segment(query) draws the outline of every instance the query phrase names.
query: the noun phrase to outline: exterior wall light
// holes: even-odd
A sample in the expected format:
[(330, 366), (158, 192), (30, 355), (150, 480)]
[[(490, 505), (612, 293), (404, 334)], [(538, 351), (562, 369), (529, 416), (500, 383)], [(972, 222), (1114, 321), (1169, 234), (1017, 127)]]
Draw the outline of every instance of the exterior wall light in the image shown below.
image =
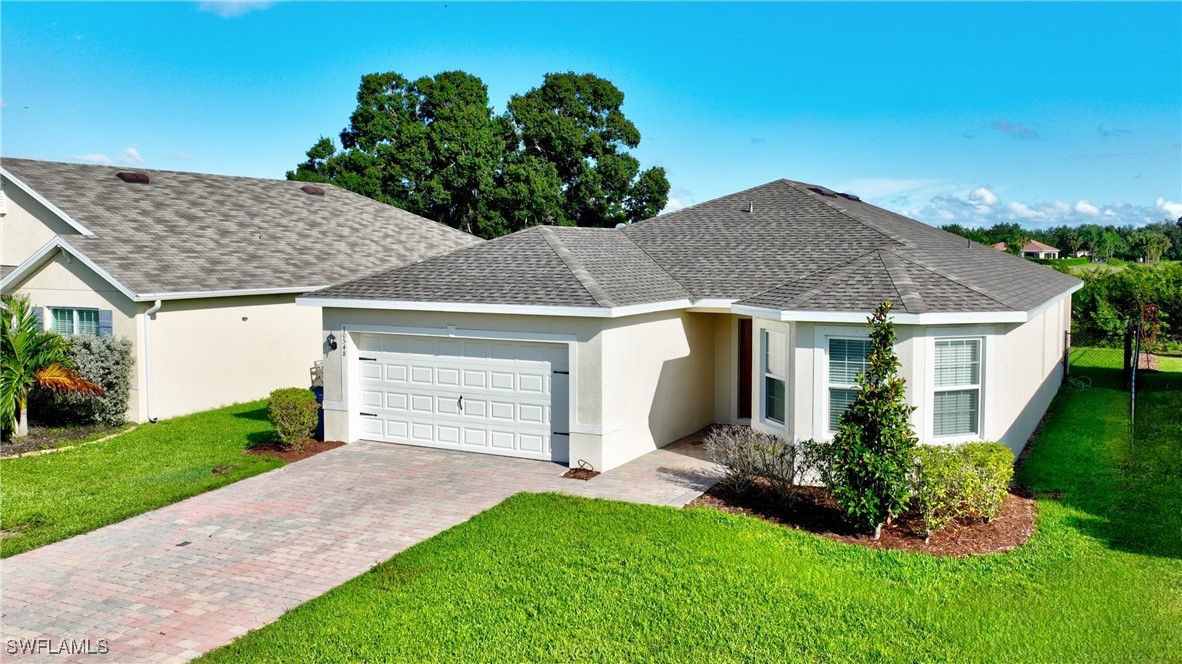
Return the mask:
[(334, 335), (331, 333), (327, 336), (326, 343), (330, 351), (335, 351), (338, 347), (336, 339)]

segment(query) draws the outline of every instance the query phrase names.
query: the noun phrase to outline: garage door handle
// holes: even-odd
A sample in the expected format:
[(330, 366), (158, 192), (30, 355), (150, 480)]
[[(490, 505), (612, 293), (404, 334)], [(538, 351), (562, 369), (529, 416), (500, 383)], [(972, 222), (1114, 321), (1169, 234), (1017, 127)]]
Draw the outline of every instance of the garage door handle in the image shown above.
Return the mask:
[(459, 410), (463, 411), (463, 397), (461, 394), (458, 399), (458, 406)]
[(361, 417), (362, 416), (371, 417), (377, 417), (377, 414), (373, 413), (360, 412)]
[(376, 358), (366, 357), (359, 357), (358, 359), (362, 361), (377, 361)]

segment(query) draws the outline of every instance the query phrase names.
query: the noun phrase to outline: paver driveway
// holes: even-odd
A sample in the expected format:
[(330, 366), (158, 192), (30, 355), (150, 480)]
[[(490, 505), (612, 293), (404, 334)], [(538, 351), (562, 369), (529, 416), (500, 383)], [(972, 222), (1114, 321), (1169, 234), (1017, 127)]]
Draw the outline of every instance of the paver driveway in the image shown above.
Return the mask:
[[(555, 491), (579, 495), (681, 506), (715, 483), (716, 468), (701, 458), (700, 437), (690, 437), (585, 482), (559, 477), (565, 468), (551, 463), (375, 443), (352, 444), (107, 527), (3, 560), (0, 565), (0, 616), (7, 660), (14, 639), (49, 639), (29, 661), (183, 661), (213, 649), (356, 576), (407, 547), (462, 522), (520, 491)], [(49, 654), (47, 647), (62, 651), (62, 639), (73, 639), (72, 649), (109, 649), (109, 654)]]

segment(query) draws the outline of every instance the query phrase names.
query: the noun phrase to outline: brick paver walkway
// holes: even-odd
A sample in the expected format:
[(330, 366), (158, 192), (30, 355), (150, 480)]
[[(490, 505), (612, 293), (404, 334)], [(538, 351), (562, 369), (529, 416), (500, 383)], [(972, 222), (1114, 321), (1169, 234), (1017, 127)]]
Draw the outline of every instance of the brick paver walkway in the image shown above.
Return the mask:
[[(681, 506), (714, 484), (717, 470), (702, 458), (700, 438), (693, 436), (585, 482), (559, 477), (565, 468), (551, 463), (375, 443), (355, 443), (101, 529), (0, 561), (0, 630), (4, 639), (3, 660), (67, 662), (185, 661), (219, 646), (354, 577), (412, 545), (453, 526), (521, 491), (557, 491), (577, 495)], [(8, 653), (13, 639), (48, 639), (38, 656), (15, 657)], [(61, 654), (64, 638), (75, 651), (109, 649), (108, 654)]]

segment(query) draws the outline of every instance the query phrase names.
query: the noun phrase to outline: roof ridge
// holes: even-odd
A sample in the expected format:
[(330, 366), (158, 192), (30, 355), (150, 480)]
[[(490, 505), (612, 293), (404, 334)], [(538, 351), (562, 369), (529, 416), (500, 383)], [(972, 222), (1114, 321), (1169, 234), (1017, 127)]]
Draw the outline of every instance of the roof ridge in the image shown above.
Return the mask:
[(918, 248), (912, 240), (888, 232), (859, 218), (827, 197), (816, 194), (796, 181), (781, 179), (785, 184), (820, 201), (850, 219), (884, 236), (906, 248)]
[(744, 299), (749, 299), (778, 289), (801, 279), (805, 279), (812, 275), (825, 274), (820, 280), (810, 288), (803, 291), (793, 298), (790, 306), (799, 306), (821, 293), (826, 288), (839, 279), (846, 276), (862, 265), (868, 257), (872, 256), (878, 251), (877, 249), (855, 257), (846, 263), (835, 266), (830, 269), (803, 275), (800, 279), (784, 282), (762, 292)]
[(563, 243), (554, 230), (547, 226), (536, 226), (538, 231), (549, 246), (599, 306), (604, 307), (611, 307), (616, 306), (614, 301), (581, 262)]
[(684, 291), (692, 300), (696, 296), (682, 283), (671, 273), (655, 258), (650, 254), (626, 232), (621, 228), (621, 234), (642, 253), (656, 266)]
[(883, 250), (895, 255), (903, 261), (908, 262), (950, 281), (960, 286), (968, 289), (1004, 307), (1008, 307), (1012, 310), (1025, 310), (1023, 307), (1015, 306), (1003, 301), (992, 295), (983, 289), (965, 281), (955, 275), (945, 273), (926, 263), (920, 259), (914, 256), (905, 256), (892, 250)]
[(879, 250), (877, 254), (887, 273), (897, 294), (905, 307), (910, 313), (921, 313), (927, 309), (920, 292), (903, 265), (901, 257), (889, 251)]

